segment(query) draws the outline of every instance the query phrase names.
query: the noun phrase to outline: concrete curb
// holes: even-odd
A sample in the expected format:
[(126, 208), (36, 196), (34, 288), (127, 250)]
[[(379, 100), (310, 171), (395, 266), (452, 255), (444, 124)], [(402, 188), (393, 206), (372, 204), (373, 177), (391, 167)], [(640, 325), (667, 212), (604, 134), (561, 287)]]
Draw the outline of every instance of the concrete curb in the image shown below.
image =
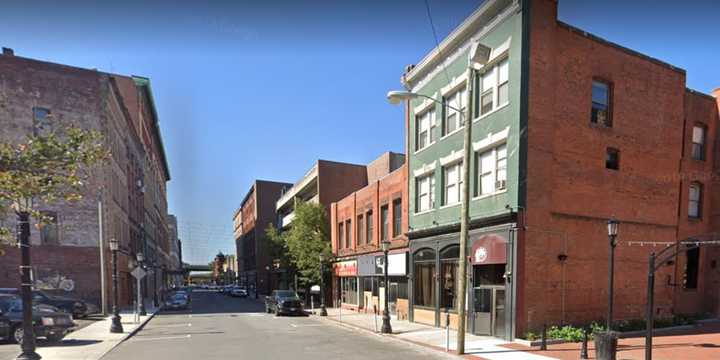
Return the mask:
[(157, 315), (160, 311), (160, 308), (154, 312), (150, 313), (145, 320), (142, 321), (140, 325), (139, 325), (111, 347), (106, 351), (101, 354), (98, 358), (98, 360), (102, 359), (106, 355), (120, 345), (143, 329), (145, 325)]

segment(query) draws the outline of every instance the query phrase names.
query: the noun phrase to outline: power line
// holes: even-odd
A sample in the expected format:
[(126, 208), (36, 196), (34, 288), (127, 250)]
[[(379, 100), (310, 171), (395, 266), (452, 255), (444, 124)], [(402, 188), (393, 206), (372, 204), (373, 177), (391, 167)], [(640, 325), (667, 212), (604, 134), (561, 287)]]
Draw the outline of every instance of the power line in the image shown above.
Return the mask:
[[(436, 29), (433, 20), (428, 0), (424, 0), (425, 5), (428, 18), (432, 31), (437, 51), (440, 52), (439, 42)], [(449, 76), (445, 65), (445, 61), (441, 62), (442, 69), (448, 83), (451, 81)]]

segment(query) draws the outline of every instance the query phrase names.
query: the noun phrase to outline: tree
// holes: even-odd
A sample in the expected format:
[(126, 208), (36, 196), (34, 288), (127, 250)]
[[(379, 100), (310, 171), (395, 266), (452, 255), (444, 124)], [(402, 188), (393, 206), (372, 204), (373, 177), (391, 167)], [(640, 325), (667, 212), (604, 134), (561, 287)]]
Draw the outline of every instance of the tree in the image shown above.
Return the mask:
[(280, 232), (270, 225), (266, 230), (266, 234), (270, 240), (271, 254), (277, 255), (281, 260), (285, 258), (298, 272), (302, 281), (313, 285), (320, 281), (320, 256), (321, 252), (328, 263), (332, 255), (330, 243), (327, 215), (323, 207), (319, 204), (302, 202), (298, 200), (295, 205), (295, 215), (290, 229), (284, 232)]
[[(37, 207), (62, 200), (72, 202), (82, 199), (82, 193), (85, 188), (93, 166), (105, 160), (109, 154), (104, 145), (102, 135), (96, 131), (79, 129), (75, 127), (65, 127), (41, 136), (33, 135), (20, 142), (0, 142), (0, 220), (9, 216), (12, 204), (23, 199), (33, 199), (29, 214), (41, 223), (45, 222)], [(11, 229), (0, 224), (0, 243), (12, 243)]]

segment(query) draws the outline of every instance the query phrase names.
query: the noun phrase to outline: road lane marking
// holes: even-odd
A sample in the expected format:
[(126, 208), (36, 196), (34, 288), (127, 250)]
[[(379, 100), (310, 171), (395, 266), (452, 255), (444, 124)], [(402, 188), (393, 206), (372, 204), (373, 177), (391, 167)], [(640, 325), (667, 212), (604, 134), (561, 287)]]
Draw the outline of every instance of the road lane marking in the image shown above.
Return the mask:
[(191, 338), (191, 334), (188, 334), (184, 336), (171, 336), (163, 337), (143, 338), (137, 338), (133, 340), (135, 341), (152, 341), (163, 340), (182, 339), (186, 339)]
[(164, 325), (160, 325), (160, 327), (168, 328), (175, 327), (190, 327), (193, 325), (190, 323), (186, 323), (188, 324), (172, 324)]
[(301, 324), (299, 325), (297, 324), (292, 323), (289, 325), (295, 328), (302, 327), (320, 327), (325, 325), (323, 324)]

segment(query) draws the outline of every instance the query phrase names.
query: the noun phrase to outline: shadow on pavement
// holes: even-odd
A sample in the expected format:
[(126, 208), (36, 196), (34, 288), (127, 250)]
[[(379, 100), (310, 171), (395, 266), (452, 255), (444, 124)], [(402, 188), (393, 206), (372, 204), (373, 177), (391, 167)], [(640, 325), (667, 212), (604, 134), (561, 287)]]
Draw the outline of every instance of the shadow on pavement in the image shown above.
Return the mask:
[(102, 342), (102, 340), (90, 340), (68, 339), (70, 340), (65, 340), (58, 342), (49, 342), (44, 340), (40, 340), (36, 343), (38, 347), (62, 347), (83, 346), (90, 345)]

